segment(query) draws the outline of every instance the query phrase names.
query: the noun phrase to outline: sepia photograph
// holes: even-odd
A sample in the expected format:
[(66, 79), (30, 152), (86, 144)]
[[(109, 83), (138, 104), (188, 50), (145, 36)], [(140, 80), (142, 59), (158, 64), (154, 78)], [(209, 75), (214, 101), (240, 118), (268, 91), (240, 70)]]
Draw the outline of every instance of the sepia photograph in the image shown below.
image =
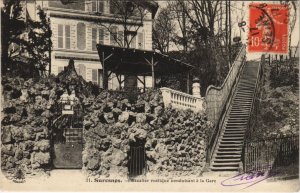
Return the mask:
[(299, 192), (299, 70), (300, 0), (263, 0), (257, 1), (243, 0), (1, 0), (1, 159), (0, 190), (7, 192), (17, 191), (102, 192), (110, 191), (127, 192)]

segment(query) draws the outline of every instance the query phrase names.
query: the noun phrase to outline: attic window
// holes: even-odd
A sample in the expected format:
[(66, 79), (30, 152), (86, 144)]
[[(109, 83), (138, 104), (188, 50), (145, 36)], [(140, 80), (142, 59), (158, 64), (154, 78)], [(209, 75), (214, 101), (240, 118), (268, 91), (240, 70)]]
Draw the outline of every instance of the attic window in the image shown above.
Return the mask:
[(93, 0), (92, 3), (92, 12), (94, 12), (103, 13), (104, 11), (104, 1), (102, 0)]

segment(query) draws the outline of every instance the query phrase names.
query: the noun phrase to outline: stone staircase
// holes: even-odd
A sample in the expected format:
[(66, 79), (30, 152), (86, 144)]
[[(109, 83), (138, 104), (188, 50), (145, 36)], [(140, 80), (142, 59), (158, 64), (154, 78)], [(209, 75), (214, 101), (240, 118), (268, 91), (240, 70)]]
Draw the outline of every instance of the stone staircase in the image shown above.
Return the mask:
[(229, 108), (226, 115), (217, 143), (211, 162), (210, 167), (211, 171), (238, 171), (241, 159), (244, 137), (251, 111), (256, 84), (257, 74), (259, 67), (259, 62), (247, 62), (242, 70), (241, 75)]

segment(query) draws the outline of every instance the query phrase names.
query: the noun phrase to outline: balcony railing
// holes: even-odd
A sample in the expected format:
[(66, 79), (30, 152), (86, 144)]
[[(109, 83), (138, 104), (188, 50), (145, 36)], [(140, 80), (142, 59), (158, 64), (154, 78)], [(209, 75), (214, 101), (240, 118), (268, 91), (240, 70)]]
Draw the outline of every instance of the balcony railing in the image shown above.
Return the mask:
[(195, 112), (204, 112), (205, 110), (205, 102), (204, 97), (198, 97), (185, 93), (175, 90), (169, 88), (163, 87), (164, 88), (160, 88), (163, 97), (164, 105), (167, 106), (171, 105), (172, 107), (173, 108), (186, 110), (184, 109), (190, 109)]

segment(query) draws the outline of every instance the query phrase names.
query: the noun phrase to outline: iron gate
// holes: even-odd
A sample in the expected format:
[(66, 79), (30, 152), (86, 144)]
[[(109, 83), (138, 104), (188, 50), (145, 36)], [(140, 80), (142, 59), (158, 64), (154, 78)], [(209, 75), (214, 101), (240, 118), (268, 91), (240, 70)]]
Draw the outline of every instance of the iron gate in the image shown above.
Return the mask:
[(141, 141), (137, 142), (135, 142), (130, 144), (130, 149), (128, 155), (129, 159), (128, 161), (128, 165), (129, 177), (134, 177), (140, 175), (142, 175), (146, 173), (146, 160), (145, 147), (145, 143)]
[(80, 104), (74, 105), (73, 110), (73, 114), (62, 114), (56, 121), (53, 125), (53, 164), (54, 168), (60, 168), (73, 169), (82, 168), (82, 162), (83, 140), (83, 111)]

